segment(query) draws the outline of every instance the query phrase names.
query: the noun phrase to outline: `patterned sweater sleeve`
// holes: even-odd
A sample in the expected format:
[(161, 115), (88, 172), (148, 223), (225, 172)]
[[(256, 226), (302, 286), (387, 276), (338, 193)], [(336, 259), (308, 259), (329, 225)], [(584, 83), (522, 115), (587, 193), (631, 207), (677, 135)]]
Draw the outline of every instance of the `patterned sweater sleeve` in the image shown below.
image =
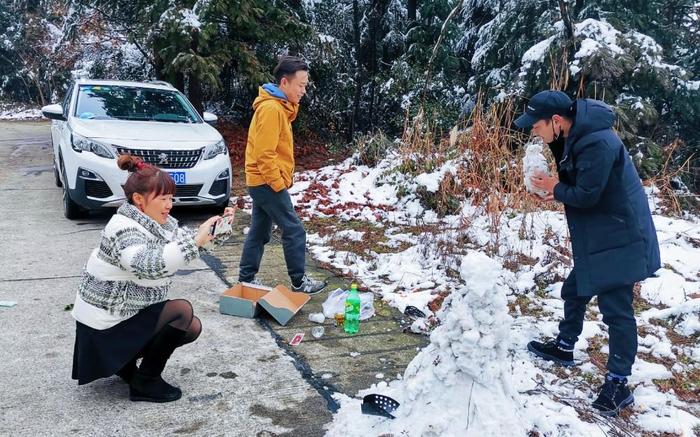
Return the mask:
[(154, 280), (170, 276), (199, 256), (199, 251), (192, 236), (179, 232), (173, 241), (166, 243), (151, 240), (136, 228), (125, 228), (118, 231), (115, 236), (114, 244), (120, 265), (125, 269), (134, 273), (137, 278)]

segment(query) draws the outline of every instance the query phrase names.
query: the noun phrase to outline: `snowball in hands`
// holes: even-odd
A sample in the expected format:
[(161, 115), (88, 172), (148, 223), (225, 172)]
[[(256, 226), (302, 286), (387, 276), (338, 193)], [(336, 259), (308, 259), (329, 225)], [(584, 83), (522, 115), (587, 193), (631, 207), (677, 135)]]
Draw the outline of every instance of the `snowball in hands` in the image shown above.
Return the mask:
[(534, 193), (541, 197), (545, 197), (548, 193), (542, 190), (534, 188), (530, 180), (538, 171), (544, 173), (545, 175), (549, 175), (549, 168), (546, 160), (542, 152), (543, 144), (541, 140), (534, 140), (526, 145), (525, 155), (523, 159), (523, 165), (524, 181), (527, 191)]

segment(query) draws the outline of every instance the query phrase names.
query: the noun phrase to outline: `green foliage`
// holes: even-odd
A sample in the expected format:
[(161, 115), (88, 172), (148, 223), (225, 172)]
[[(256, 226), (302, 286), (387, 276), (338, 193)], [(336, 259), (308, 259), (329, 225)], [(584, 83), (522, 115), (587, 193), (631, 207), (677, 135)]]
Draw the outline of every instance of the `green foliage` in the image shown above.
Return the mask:
[(678, 137), (686, 143), (678, 152), (685, 157), (699, 150), (698, 137), (694, 128), (700, 109), (697, 77), (698, 41), (698, 23), (687, 20), (695, 2), (688, 0), (624, 2), (583, 0), (569, 3), (567, 12), (563, 17), (556, 2), (474, 2), (465, 15), (462, 24), (464, 35), (456, 47), (461, 56), (471, 60), (466, 98), (471, 99), (481, 91), (489, 100), (509, 95), (521, 96), (521, 105), (528, 97), (543, 89), (563, 89), (573, 97), (597, 98), (611, 104), (619, 115), (618, 131), (633, 155), (640, 157), (638, 168), (644, 177), (655, 176), (660, 169), (660, 149)]
[(394, 148), (394, 143), (381, 131), (373, 135), (369, 134), (360, 136), (355, 140), (356, 148), (358, 152), (358, 156), (357, 160), (359, 165), (365, 165), (371, 167), (375, 166), (385, 157), (386, 157), (389, 151)]
[(64, 25), (66, 9), (61, 3), (45, 2), (32, 2), (19, 1), (0, 3), (0, 97), (25, 102), (30, 101), (38, 105), (44, 105), (62, 93), (65, 80), (68, 76), (77, 56), (76, 48), (60, 38), (57, 31)]
[[(457, 215), (461, 210), (464, 197), (463, 192), (452, 189), (446, 189), (445, 186), (450, 186), (452, 182), (442, 182), (441, 189), (437, 192), (430, 192), (423, 186), (419, 186), (416, 190), (416, 195), (420, 203), (424, 208), (432, 210), (440, 217), (444, 217), (448, 215)], [(446, 179), (452, 175), (445, 175)]]
[[(678, 138), (683, 142), (672, 162), (677, 164), (694, 155), (690, 170), (700, 173), (700, 142), (695, 127), (699, 113), (700, 25), (696, 0), (657, 0), (628, 2), (588, 0), (569, 1), (563, 17), (557, 1), (523, 0), (439, 0), (418, 2), (416, 19), (409, 19), (406, 0), (300, 1), (232, 0), (47, 0), (0, 2), (0, 97), (45, 103), (59, 99), (73, 70), (87, 70), (91, 76), (121, 79), (165, 79), (187, 93), (197, 108), (207, 101), (220, 111), (244, 120), (251, 114), (251, 103), (259, 85), (272, 79), (271, 72), (280, 54), (301, 54), (310, 64), (311, 83), (295, 128), (300, 132), (311, 132), (333, 143), (353, 144), (353, 139), (379, 130), (394, 138), (404, 130), (406, 122), (420, 114), (434, 121), (438, 137), (469, 116), (481, 92), (485, 105), (512, 97), (519, 98), (519, 108), (537, 90), (561, 88), (573, 96), (601, 99), (614, 106), (619, 118), (617, 128), (645, 177), (660, 171), (658, 150)], [(451, 21), (445, 22), (457, 4), (463, 5)]]
[[(260, 0), (137, 0), (73, 0), (75, 6), (83, 15), (97, 10), (109, 26), (122, 29), (130, 40), (143, 50), (157, 78), (167, 80), (188, 93), (195, 106), (203, 99), (219, 99), (218, 93), (224, 91), (228, 94), (233, 83), (241, 84), (238, 92), (250, 99), (259, 84), (271, 78), (270, 72), (276, 61), (276, 57), (287, 48), (300, 45), (300, 41), (309, 33), (309, 28), (300, 21), (296, 13), (287, 4)], [(224, 101), (230, 101), (232, 96), (224, 95)]]

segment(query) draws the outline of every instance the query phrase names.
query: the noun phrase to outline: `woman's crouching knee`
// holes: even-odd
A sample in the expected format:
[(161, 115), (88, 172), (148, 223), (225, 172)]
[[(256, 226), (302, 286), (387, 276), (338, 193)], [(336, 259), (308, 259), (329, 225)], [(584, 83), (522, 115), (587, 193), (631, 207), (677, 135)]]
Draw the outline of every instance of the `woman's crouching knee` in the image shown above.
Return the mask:
[(197, 316), (193, 316), (190, 325), (187, 330), (182, 343), (184, 345), (193, 342), (198, 338), (201, 333), (202, 327), (201, 320)]

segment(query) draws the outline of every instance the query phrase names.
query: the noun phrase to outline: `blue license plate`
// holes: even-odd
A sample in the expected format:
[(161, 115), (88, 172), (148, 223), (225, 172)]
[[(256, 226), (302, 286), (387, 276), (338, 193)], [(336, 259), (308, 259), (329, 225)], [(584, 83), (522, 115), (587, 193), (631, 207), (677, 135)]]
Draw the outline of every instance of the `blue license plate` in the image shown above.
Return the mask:
[(186, 183), (186, 173), (184, 172), (169, 172), (170, 175), (174, 181), (176, 185), (185, 185)]

